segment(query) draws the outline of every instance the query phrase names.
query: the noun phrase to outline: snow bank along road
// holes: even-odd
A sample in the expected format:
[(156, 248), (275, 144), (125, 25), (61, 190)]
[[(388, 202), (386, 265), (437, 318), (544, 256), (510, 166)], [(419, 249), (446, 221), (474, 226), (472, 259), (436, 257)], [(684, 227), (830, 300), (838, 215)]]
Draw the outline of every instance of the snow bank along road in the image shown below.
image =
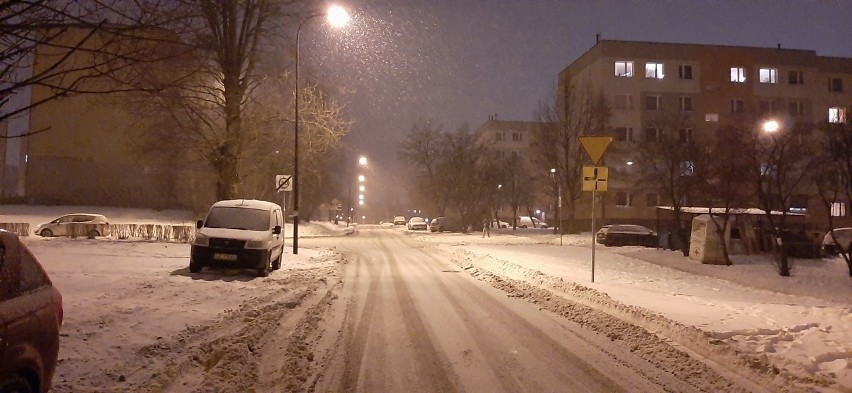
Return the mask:
[(655, 335), (595, 309), (564, 299), (543, 289), (455, 262), (439, 248), (388, 229), (362, 229), (358, 235), (344, 238), (304, 239), (305, 249), (268, 278), (254, 278), (249, 272), (213, 270), (191, 275), (188, 271), (188, 245), (99, 240), (31, 239), (26, 240), (64, 295), (66, 316), (58, 369), (54, 381), (54, 392), (106, 391), (129, 392), (242, 391), (269, 392), (315, 391), (319, 392), (550, 391), (758, 391), (763, 388), (680, 350)]

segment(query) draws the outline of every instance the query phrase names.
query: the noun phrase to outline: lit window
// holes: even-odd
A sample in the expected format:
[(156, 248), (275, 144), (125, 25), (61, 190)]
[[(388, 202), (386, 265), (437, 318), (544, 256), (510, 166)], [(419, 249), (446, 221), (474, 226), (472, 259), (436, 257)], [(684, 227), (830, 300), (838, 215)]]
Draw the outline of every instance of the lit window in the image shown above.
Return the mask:
[(731, 112), (734, 113), (743, 113), (744, 111), (744, 104), (743, 100), (739, 99), (734, 99), (732, 100), (731, 101)]
[(633, 132), (632, 128), (628, 127), (616, 127), (615, 130), (615, 141), (622, 142), (633, 142)]
[(681, 96), (680, 99), (680, 110), (683, 111), (692, 111), (693, 109), (693, 102), (692, 97), (688, 96)]
[(831, 207), (830, 212), (832, 217), (845, 217), (847, 214), (847, 208), (846, 203), (840, 202), (835, 202), (831, 204)]
[(692, 74), (692, 66), (690, 65), (680, 65), (679, 68), (679, 77), (680, 79), (689, 80), (693, 79)]
[(662, 63), (646, 63), (646, 78), (659, 79), (664, 79), (664, 67)]
[(761, 68), (759, 71), (759, 82), (763, 84), (777, 84), (777, 69), (771, 68)]
[(829, 78), (829, 91), (836, 92), (843, 92), (843, 80), (840, 78)]
[(831, 123), (841, 123), (841, 124), (846, 122), (846, 108), (833, 107), (829, 108), (828, 115), (828, 121)]
[(763, 176), (775, 177), (777, 172), (777, 167), (775, 164), (769, 165), (771, 164), (761, 163), (760, 166), (760, 175)]
[(692, 128), (681, 128), (683, 129), (679, 129), (679, 142), (682, 143), (687, 143), (692, 142), (693, 138), (692, 136), (693, 132)]
[(680, 175), (683, 176), (694, 176), (695, 174), (695, 167), (694, 161), (684, 161), (680, 162)]
[(800, 101), (791, 101), (789, 106), (790, 110), (789, 112), (792, 117), (804, 116), (804, 102)]
[(633, 104), (632, 95), (620, 94), (615, 96), (615, 109), (633, 109)]
[(650, 127), (649, 127), (645, 129), (645, 141), (648, 142), (657, 142), (659, 139), (659, 134), (660, 132), (658, 128)]
[(652, 110), (657, 111), (662, 110), (662, 96), (650, 95), (645, 97), (645, 110)]
[(789, 71), (788, 76), (788, 78), (789, 84), (798, 85), (804, 84), (803, 72), (801, 71)]
[(633, 61), (615, 61), (615, 76), (620, 77), (633, 77)]
[(707, 113), (709, 114), (705, 114), (705, 121), (708, 122), (719, 122), (719, 115), (715, 113)]
[(742, 83), (746, 81), (745, 69), (741, 67), (733, 67), (730, 69), (731, 75), (731, 82)]

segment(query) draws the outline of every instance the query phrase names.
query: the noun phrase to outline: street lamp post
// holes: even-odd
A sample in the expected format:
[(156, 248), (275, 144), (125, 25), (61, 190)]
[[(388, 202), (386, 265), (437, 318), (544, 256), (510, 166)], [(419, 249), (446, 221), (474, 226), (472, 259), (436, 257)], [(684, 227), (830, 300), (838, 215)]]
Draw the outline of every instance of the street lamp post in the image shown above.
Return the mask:
[(561, 204), (562, 200), (561, 187), (561, 183), (558, 178), (556, 168), (551, 168), (550, 172), (553, 180), (556, 184), (556, 207), (555, 211), (556, 215), (556, 222), (554, 228), (554, 232), (558, 231), (560, 238), (560, 246), (563, 245), (563, 234), (561, 218)]
[(348, 23), (349, 17), (345, 9), (338, 6), (332, 6), (324, 13), (318, 13), (312, 14), (304, 18), (297, 27), (295, 55), (295, 70), (294, 74), (295, 82), (295, 115), (294, 138), (294, 164), (293, 187), (293, 212), (292, 214), (294, 227), (293, 234), (293, 254), (298, 254), (299, 199), (299, 110), (300, 103), (299, 96), (299, 60), (300, 32), (305, 23), (316, 17), (326, 15), (331, 26), (341, 27)]

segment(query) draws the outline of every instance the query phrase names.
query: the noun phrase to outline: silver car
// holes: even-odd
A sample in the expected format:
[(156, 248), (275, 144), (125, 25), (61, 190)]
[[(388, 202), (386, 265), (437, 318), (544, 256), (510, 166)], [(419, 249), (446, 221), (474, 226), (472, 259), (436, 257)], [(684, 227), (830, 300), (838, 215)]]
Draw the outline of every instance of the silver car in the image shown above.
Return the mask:
[(99, 236), (110, 236), (110, 231), (109, 222), (105, 216), (98, 214), (78, 213), (61, 216), (47, 223), (41, 224), (36, 227), (34, 233), (43, 237), (64, 236), (85, 236), (91, 238)]
[(838, 255), (841, 251), (850, 252), (850, 245), (852, 245), (852, 227), (848, 227), (844, 228), (836, 228), (824, 236), (822, 244), (823, 252), (827, 255)]

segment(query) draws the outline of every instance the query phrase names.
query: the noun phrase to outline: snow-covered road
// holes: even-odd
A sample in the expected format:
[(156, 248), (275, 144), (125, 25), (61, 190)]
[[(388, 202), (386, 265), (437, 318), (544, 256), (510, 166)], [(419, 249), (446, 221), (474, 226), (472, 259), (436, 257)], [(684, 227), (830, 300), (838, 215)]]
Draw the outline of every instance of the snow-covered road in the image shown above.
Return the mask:
[[(626, 247), (599, 250), (598, 283), (588, 283), (588, 240), (572, 235), (563, 247), (547, 232), (496, 231), (490, 239), (478, 235), (414, 233), (398, 228), (364, 228), (351, 238), (329, 223), (315, 223), (303, 233), (326, 237), (304, 238), (299, 255), (288, 255), (284, 268), (263, 279), (241, 271), (214, 270), (192, 275), (187, 271), (189, 246), (180, 243), (23, 237), (64, 295), (66, 317), (53, 392), (104, 391), (355, 391), (434, 390), (554, 390), (572, 371), (561, 370), (566, 360), (580, 358), (578, 374), (603, 374), (583, 383), (591, 390), (720, 390), (849, 392), (852, 373), (852, 313), (849, 306), (852, 286), (837, 260), (802, 261), (791, 278), (778, 278), (760, 258), (740, 256), (731, 267), (699, 265), (668, 251)], [(415, 361), (409, 356), (422, 348), (425, 358)]]

